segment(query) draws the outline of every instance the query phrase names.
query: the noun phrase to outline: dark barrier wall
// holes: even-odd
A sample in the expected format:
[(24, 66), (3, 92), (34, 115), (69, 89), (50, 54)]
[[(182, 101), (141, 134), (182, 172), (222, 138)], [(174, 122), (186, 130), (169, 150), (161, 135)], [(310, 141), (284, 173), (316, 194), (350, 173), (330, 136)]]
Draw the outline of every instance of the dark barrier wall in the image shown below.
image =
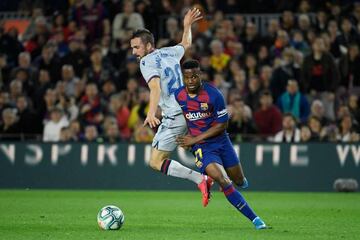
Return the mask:
[[(19, 143), (1, 143), (0, 148), (0, 188), (48, 188), (87, 189), (143, 189), (147, 190), (158, 189), (196, 189), (194, 184), (187, 181), (164, 176), (152, 170), (147, 166), (151, 149), (151, 145), (135, 144), (123, 144), (111, 145), (90, 143), (86, 144), (79, 143), (67, 144)], [(354, 178), (360, 181), (360, 144), (267, 144), (245, 144), (235, 145), (235, 149), (239, 154), (247, 177), (250, 182), (250, 190), (307, 191), (331, 191), (334, 180), (338, 178)], [(193, 158), (191, 154), (180, 148), (173, 153), (173, 158), (194, 169)]]

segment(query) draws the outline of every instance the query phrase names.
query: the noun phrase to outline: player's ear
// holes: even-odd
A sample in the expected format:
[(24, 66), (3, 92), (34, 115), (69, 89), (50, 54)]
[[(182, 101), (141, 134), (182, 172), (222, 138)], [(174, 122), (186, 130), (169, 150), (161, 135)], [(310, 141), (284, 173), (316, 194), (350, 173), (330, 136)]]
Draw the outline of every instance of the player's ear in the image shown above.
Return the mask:
[(149, 41), (146, 45), (146, 50), (150, 51), (152, 49), (152, 45)]

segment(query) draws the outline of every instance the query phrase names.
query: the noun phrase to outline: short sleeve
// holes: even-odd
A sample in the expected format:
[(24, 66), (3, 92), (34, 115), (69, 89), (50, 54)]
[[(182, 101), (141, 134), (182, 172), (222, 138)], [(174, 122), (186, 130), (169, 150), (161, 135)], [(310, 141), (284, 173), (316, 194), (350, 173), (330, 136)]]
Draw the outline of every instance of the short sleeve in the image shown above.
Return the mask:
[(218, 91), (217, 92), (216, 97), (214, 103), (214, 111), (215, 121), (219, 123), (223, 123), (228, 121), (229, 119), (228, 113), (223, 95)]
[(185, 52), (185, 50), (183, 46), (179, 44), (171, 47), (169, 47), (163, 48), (164, 51), (172, 55), (180, 61), (182, 58)]
[(153, 78), (156, 77), (160, 77), (160, 69), (155, 66), (156, 65), (152, 63), (151, 59), (142, 59), (140, 62), (140, 70), (143, 76), (143, 77), (147, 83)]

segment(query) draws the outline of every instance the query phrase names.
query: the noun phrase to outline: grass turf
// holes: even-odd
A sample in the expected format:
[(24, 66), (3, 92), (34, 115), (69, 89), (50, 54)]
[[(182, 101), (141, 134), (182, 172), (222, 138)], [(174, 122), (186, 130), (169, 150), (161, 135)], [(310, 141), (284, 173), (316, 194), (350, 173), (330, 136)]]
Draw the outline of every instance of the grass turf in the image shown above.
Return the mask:
[[(200, 196), (199, 192), (140, 192), (118, 191), (51, 191), (30, 190), (26, 191), (0, 190), (0, 239), (64, 239), (68, 240), (95, 239), (147, 240), (152, 239), (160, 240), (191, 239), (197, 240), (262, 239), (270, 240), (275, 239), (357, 239), (360, 235), (360, 194), (318, 193), (283, 193), (261, 192), (244, 192), (243, 194), (253, 208), (273, 229), (256, 231), (251, 223), (231, 206), (226, 200), (222, 193), (216, 192), (207, 208), (201, 207)], [(118, 231), (103, 231), (98, 228), (96, 218), (97, 213), (100, 208), (110, 203), (118, 206), (125, 212), (125, 223), (122, 229)]]

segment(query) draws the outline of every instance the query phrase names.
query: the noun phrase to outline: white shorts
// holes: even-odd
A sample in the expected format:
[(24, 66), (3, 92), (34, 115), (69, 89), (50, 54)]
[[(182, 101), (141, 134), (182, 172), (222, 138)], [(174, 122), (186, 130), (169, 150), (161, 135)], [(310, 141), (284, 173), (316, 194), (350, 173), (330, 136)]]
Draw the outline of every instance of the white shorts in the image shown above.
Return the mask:
[(187, 128), (186, 121), (183, 115), (181, 114), (171, 117), (163, 117), (162, 120), (161, 124), (160, 124), (157, 132), (153, 140), (152, 147), (153, 147), (158, 150), (171, 152), (172, 151), (177, 147), (177, 145), (175, 141), (177, 136), (184, 135), (187, 133)]

